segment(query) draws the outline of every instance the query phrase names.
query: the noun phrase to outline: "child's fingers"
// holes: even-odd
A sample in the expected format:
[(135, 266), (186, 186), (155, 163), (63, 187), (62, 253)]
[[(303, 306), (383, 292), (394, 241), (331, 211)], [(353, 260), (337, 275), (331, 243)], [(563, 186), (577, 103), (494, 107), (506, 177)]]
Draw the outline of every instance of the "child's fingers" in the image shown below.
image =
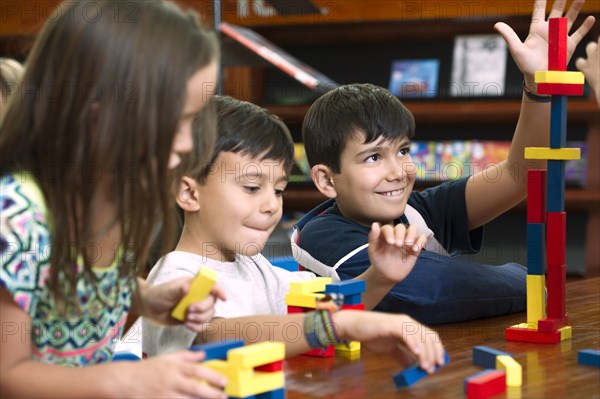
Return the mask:
[(371, 226), (371, 231), (369, 232), (368, 241), (369, 239), (369, 244), (372, 244), (376, 242), (380, 235), (381, 231), (381, 227), (379, 223), (373, 222)]
[(402, 223), (400, 223), (393, 227), (394, 235), (395, 235), (394, 240), (395, 244), (399, 247), (403, 247), (405, 243), (406, 236), (407, 230), (407, 226)]
[(415, 254), (420, 252), (425, 246), (428, 240), (428, 236), (424, 235), (420, 235), (414, 245), (412, 246), (412, 250)]
[(404, 238), (404, 246), (410, 250), (411, 250), (415, 242), (418, 231), (418, 228), (414, 225), (410, 225), (406, 230)]
[(227, 300), (225, 291), (219, 284), (215, 284), (211, 290), (210, 293), (214, 298), (220, 299), (224, 301)]
[(395, 233), (395, 229), (393, 226), (389, 225), (385, 225), (381, 227), (381, 236), (383, 237), (387, 244), (392, 245), (397, 244), (397, 234)]

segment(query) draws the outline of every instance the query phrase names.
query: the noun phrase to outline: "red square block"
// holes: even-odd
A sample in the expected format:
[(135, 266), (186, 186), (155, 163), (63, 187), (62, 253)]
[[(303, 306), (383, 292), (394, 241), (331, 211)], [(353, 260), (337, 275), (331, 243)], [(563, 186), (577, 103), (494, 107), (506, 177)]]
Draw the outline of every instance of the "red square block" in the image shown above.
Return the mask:
[(548, 267), (554, 265), (556, 266), (565, 265), (566, 235), (566, 212), (547, 212), (546, 239), (546, 260)]
[(314, 309), (304, 308), (301, 307), (288, 305), (287, 308), (287, 313), (289, 314), (300, 313), (304, 313), (308, 311), (314, 311)]
[(549, 332), (542, 332), (535, 330), (510, 327), (505, 330), (505, 339), (508, 341), (529, 342), (538, 343), (559, 343), (561, 340), (561, 334), (559, 331)]
[(335, 353), (335, 347), (332, 345), (324, 349), (322, 348), (316, 348), (311, 350), (304, 353), (302, 354), (304, 355), (316, 357), (334, 357)]
[(264, 365), (258, 366), (254, 368), (255, 371), (266, 372), (274, 372), (283, 371), (283, 360), (282, 360), (275, 362)]
[(546, 219), (546, 170), (537, 170), (533, 169), (528, 171), (528, 177), (527, 214), (527, 223), (545, 223)]
[(550, 318), (542, 319), (538, 321), (538, 331), (543, 332), (553, 332), (559, 330), (559, 329), (568, 325), (568, 318), (565, 314), (565, 317), (559, 319), (555, 318)]
[(564, 265), (557, 266), (553, 265), (548, 265), (547, 270), (546, 284), (547, 292), (547, 299), (546, 314), (549, 319), (560, 319), (558, 320), (566, 319), (566, 298), (565, 289), (566, 283), (566, 266)]
[(566, 71), (567, 61), (567, 44), (568, 24), (568, 20), (565, 16), (560, 18), (549, 18), (549, 31), (548, 54), (548, 70), (553, 71)]
[(473, 377), (466, 380), (466, 395), (468, 399), (482, 399), (497, 395), (506, 391), (506, 374), (504, 371), (492, 370), (487, 372), (483, 372)]
[(341, 310), (365, 310), (365, 305), (361, 303), (359, 304), (343, 304), (341, 308)]
[(576, 96), (583, 96), (584, 86), (583, 84), (550, 83), (537, 83), (537, 94), (542, 95), (553, 95)]

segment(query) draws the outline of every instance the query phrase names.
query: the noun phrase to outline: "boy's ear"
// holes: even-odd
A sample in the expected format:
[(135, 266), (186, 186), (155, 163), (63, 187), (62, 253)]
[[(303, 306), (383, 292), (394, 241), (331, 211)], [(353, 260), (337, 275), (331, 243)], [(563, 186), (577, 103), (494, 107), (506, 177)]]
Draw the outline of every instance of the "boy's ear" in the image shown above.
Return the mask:
[(179, 186), (176, 193), (176, 202), (178, 206), (182, 209), (187, 212), (197, 212), (200, 208), (200, 204), (198, 198), (199, 192), (197, 188), (198, 184), (194, 179), (187, 176), (183, 176), (180, 181)]
[(322, 164), (317, 164), (311, 168), (311, 177), (314, 183), (317, 188), (321, 193), (329, 198), (335, 198), (337, 195), (333, 178), (333, 174), (330, 169), (330, 168)]

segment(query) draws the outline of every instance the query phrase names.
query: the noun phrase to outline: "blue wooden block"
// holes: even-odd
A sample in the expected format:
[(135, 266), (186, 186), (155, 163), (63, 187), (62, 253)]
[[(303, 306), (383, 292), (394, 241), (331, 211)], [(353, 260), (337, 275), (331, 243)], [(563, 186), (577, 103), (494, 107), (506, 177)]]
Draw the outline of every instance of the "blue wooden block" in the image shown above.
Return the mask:
[(299, 269), (297, 261), (294, 260), (293, 257), (285, 256), (281, 256), (283, 257), (277, 257), (270, 259), (269, 260), (272, 265), (292, 272), (297, 272)]
[(587, 350), (582, 350), (578, 351), (578, 363), (591, 366), (600, 367), (600, 350), (585, 349)]
[(343, 294), (344, 296), (362, 293), (366, 291), (366, 282), (363, 280), (347, 280), (334, 283), (327, 284), (326, 286), (325, 293), (328, 294), (334, 293)]
[(513, 356), (508, 353), (484, 346), (473, 346), (473, 364), (487, 369), (496, 369), (496, 356), (502, 355)]
[[(425, 377), (429, 374), (424, 370), (416, 364), (406, 369), (395, 374), (393, 378), (395, 384), (397, 388), (403, 387), (407, 387), (412, 385)], [(444, 357), (444, 366), (450, 363), (449, 353), (445, 352)], [(439, 370), (439, 365), (436, 365), (435, 371)]]
[(527, 223), (527, 273), (533, 275), (545, 275), (545, 264), (544, 260), (545, 248), (545, 223)]
[(567, 118), (567, 106), (568, 96), (552, 96), (551, 103), (551, 115), (550, 138), (550, 148), (562, 148), (566, 146)]
[(565, 173), (565, 161), (549, 160), (547, 162), (547, 194), (546, 198), (547, 204), (547, 212), (564, 212)]
[(362, 297), (360, 293), (359, 294), (347, 295), (344, 296), (344, 304), (347, 305), (352, 305), (361, 304), (362, 302)]
[(257, 399), (285, 399), (285, 390), (284, 388), (280, 388), (271, 391), (259, 394), (254, 397)]
[(129, 352), (115, 352), (113, 355), (112, 360), (113, 362), (120, 361), (139, 361), (142, 359), (133, 353)]
[(195, 345), (190, 348), (191, 351), (203, 351), (207, 354), (203, 361), (214, 360), (214, 359), (225, 360), (227, 359), (227, 352), (232, 349), (244, 346), (244, 341), (240, 340), (224, 340), (226, 341), (214, 342), (203, 344)]

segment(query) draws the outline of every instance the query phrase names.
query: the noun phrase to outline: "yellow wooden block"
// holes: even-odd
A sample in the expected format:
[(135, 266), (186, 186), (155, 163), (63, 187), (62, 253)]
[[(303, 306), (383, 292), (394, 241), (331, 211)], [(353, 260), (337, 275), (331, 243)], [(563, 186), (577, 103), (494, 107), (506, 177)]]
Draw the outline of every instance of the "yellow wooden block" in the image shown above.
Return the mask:
[(335, 351), (336, 357), (340, 357), (345, 359), (347, 360), (354, 361), (360, 359), (361, 353), (360, 349), (355, 351)]
[(545, 275), (532, 275), (528, 274), (526, 278), (527, 296), (527, 323), (534, 326), (536, 330), (538, 327), (538, 320), (546, 318), (545, 293)]
[(325, 277), (319, 277), (314, 279), (302, 281), (294, 281), (290, 283), (290, 288), (289, 293), (296, 294), (307, 294), (325, 291), (326, 284), (332, 283), (332, 279)]
[(193, 281), (189, 291), (174, 308), (171, 313), (171, 316), (181, 321), (185, 319), (186, 312), (189, 305), (202, 300), (207, 297), (217, 280), (217, 274), (214, 270), (204, 267), (202, 267), (196, 276)]
[(580, 159), (580, 148), (563, 148), (555, 149), (544, 147), (526, 147), (524, 157), (527, 159), (556, 160), (576, 160)]
[(586, 81), (583, 72), (573, 71), (535, 71), (535, 83), (549, 83), (572, 84), (582, 84)]
[(533, 330), (537, 331), (537, 322), (535, 325), (532, 323), (520, 323), (518, 324), (510, 326), (513, 328), (517, 328)]
[(506, 384), (509, 386), (522, 386), (522, 366), (515, 360), (511, 356), (505, 355), (500, 355), (496, 357), (496, 369), (501, 370), (506, 372)]
[(282, 371), (276, 372), (256, 372), (251, 368), (243, 368), (237, 367), (228, 361), (218, 360), (209, 360), (201, 364), (223, 375), (227, 378), (227, 384), (225, 388), (225, 393), (230, 397), (247, 397), (274, 390), (284, 386), (284, 375)]
[(325, 294), (297, 294), (287, 293), (285, 299), (287, 305), (313, 309), (316, 308), (316, 303), (318, 299), (325, 297)]
[(339, 352), (346, 351), (344, 352), (356, 351), (360, 351), (361, 347), (361, 345), (359, 341), (351, 341), (347, 344), (349, 345), (343, 344), (337, 344), (334, 346), (336, 353)]
[(232, 366), (240, 368), (252, 369), (255, 367), (264, 365), (285, 359), (285, 344), (282, 342), (262, 342), (233, 349), (227, 352), (227, 360)]
[(572, 327), (570, 326), (566, 326), (559, 329), (559, 330), (561, 334), (561, 341), (567, 340), (572, 338)]

